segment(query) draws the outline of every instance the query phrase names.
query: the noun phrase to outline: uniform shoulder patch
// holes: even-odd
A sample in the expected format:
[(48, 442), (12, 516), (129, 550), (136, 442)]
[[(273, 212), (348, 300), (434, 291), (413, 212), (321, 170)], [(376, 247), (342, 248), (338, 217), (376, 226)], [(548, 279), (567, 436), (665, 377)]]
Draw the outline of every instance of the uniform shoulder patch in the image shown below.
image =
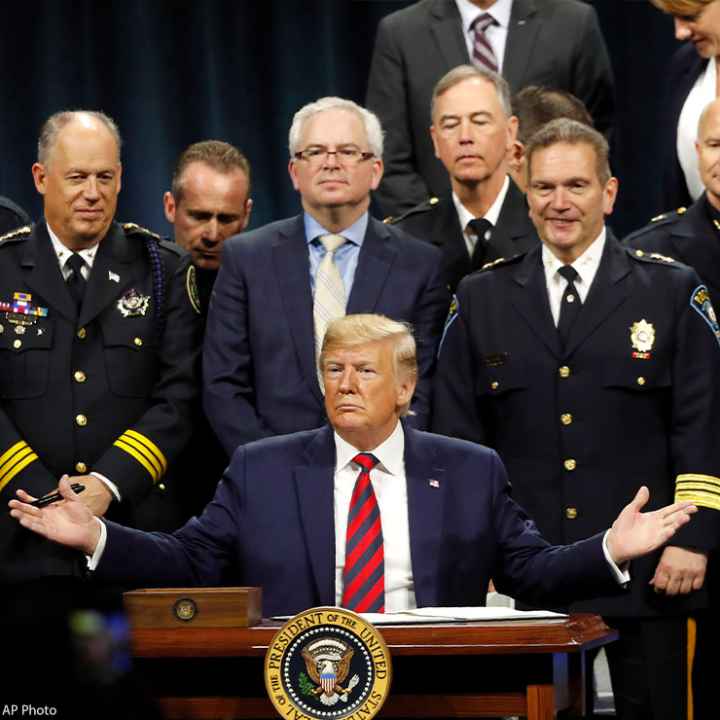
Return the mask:
[(408, 210), (404, 213), (396, 217), (390, 216), (382, 220), (386, 224), (396, 224), (414, 215), (427, 212), (439, 206), (441, 202), (439, 198), (434, 196)]
[(653, 252), (647, 252), (640, 249), (626, 248), (631, 257), (639, 261), (660, 264), (664, 264), (668, 265), (677, 264), (677, 261), (672, 257)]
[(710, 299), (710, 295), (708, 289), (705, 285), (700, 285), (691, 293), (690, 304), (691, 308), (701, 316), (708, 325), (714, 334), (720, 345), (720, 329), (715, 312)]
[(484, 264), (480, 269), (480, 272), (506, 265), (514, 264), (524, 257), (525, 253), (520, 253), (508, 258), (504, 258), (502, 257), (492, 261)]
[(162, 240), (161, 236), (154, 232), (135, 223), (123, 223), (122, 227), (126, 235), (133, 235), (138, 234), (152, 237), (159, 241)]
[(687, 207), (680, 207), (673, 211), (662, 213), (651, 218), (650, 223), (654, 224), (660, 222), (667, 220), (675, 219), (677, 216), (685, 214), (687, 211)]
[(186, 283), (185, 281), (186, 290), (190, 303), (197, 314), (202, 314), (201, 302), (197, 282), (197, 275), (195, 266), (191, 264), (187, 269), (186, 274)]
[(13, 230), (1, 236), (0, 237), (0, 244), (11, 241), (23, 239), (30, 234), (32, 229), (31, 226), (23, 226)]

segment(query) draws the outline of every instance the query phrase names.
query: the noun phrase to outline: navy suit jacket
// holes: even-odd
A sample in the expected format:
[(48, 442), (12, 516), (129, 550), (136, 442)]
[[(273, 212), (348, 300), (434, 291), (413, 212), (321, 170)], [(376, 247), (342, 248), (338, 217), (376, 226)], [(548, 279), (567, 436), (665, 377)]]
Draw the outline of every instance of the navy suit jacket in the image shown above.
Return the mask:
[[(317, 380), (310, 269), (302, 214), (230, 239), (224, 245), (222, 265), (212, 294), (203, 355), (204, 401), (207, 416), (229, 457), (237, 446), (263, 437), (319, 427), (326, 422), (323, 397)], [(449, 304), (449, 295), (443, 281), (441, 252), (431, 246), (370, 218), (347, 305), (347, 313), (381, 313), (393, 319), (413, 323), (418, 349), (419, 380), (413, 403), (413, 424), (420, 428), (428, 426), (430, 383), (438, 343)]]
[[(218, 585), (228, 565), (238, 569), (242, 584), (262, 587), (264, 615), (292, 614), (312, 606), (335, 604), (335, 538), (333, 505), (335, 446), (332, 429), (327, 427), (264, 440), (238, 448), (214, 498), (199, 518), (194, 518), (172, 535), (141, 532), (107, 522), (108, 540), (97, 574), (103, 580), (139, 586)], [(601, 534), (569, 546), (548, 546), (521, 508), (511, 498), (504, 468), (495, 452), (472, 443), (418, 431), (405, 427), (405, 456), (412, 569), (418, 607), (484, 605), (489, 578), (493, 577), (499, 589), (530, 601), (562, 604), (570, 598), (605, 592), (624, 592), (614, 579), (603, 554)]]

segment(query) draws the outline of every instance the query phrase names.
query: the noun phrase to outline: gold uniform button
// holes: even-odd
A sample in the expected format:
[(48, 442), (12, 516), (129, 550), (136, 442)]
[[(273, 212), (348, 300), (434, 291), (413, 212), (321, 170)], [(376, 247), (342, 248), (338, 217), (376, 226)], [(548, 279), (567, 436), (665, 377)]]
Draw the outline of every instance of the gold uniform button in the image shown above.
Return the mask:
[(86, 328), (83, 327), (79, 329), (78, 330), (76, 334), (77, 338), (83, 340), (87, 337), (87, 332)]
[(157, 485), (158, 490), (163, 491), (167, 490), (165, 484), (161, 483)]
[(495, 381), (493, 381), (490, 386), (492, 390), (497, 390), (499, 387), (499, 382)]
[(82, 371), (78, 371), (80, 370), (74, 372), (73, 376), (75, 381), (79, 383), (82, 383), (86, 381), (86, 374)]
[(572, 471), (576, 469), (577, 464), (575, 459), (569, 458), (571, 459), (566, 459), (563, 464), (565, 469), (568, 471)]
[(646, 379), (642, 376), (641, 376), (637, 378), (637, 381), (636, 381), (639, 386), (644, 386), (646, 383)]
[(573, 420), (573, 415), (569, 413), (565, 413), (561, 415), (561, 423), (565, 426), (572, 424)]
[(88, 469), (87, 465), (85, 463), (81, 462), (77, 462), (75, 466), (76, 471), (82, 474), (86, 474)]
[(134, 340), (134, 344), (139, 347), (143, 345), (143, 342), (141, 338), (139, 337), (135, 337)]
[(75, 419), (77, 425), (81, 427), (87, 426), (88, 420), (86, 416), (82, 414), (78, 414)]
[(22, 346), (22, 342), (20, 339), (16, 339), (13, 343), (13, 347), (16, 349), (18, 349)]
[(571, 372), (569, 367), (567, 366), (563, 366), (559, 368), (559, 374), (561, 378), (567, 378), (570, 376)]
[(567, 507), (565, 510), (565, 515), (567, 519), (572, 520), (577, 518), (578, 512), (576, 508), (572, 507)]
[(639, 249), (635, 251), (635, 255), (638, 257), (643, 257), (645, 253), (641, 250), (640, 251)]

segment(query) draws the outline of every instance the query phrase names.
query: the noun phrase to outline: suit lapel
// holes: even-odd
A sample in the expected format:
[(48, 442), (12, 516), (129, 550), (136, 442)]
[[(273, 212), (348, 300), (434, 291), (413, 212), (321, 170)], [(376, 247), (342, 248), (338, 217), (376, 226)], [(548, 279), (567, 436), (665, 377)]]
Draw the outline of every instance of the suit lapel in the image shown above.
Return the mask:
[(57, 257), (54, 251), (47, 231), (45, 222), (41, 221), (34, 226), (32, 236), (25, 245), (20, 263), (23, 270), (23, 280), (48, 306), (75, 324), (77, 313), (75, 305), (62, 277)]
[(313, 313), (313, 303), (310, 282), (309, 258), (304, 229), (303, 216), (299, 215), (287, 224), (273, 241), (272, 254), (277, 282), (301, 369), (316, 399), (322, 404), (323, 399), (318, 382), (315, 361), (315, 347)]
[(599, 267), (585, 302), (578, 317), (571, 330), (565, 354), (568, 356), (593, 333), (598, 326), (620, 305), (626, 300), (630, 290), (630, 260), (625, 252), (608, 228), (605, 246)]
[(438, 573), (439, 551), (442, 543), (445, 486), (444, 467), (439, 467), (434, 449), (427, 447), (422, 435), (404, 425), (405, 435), (405, 466), (407, 486), (409, 531), (410, 535), (411, 564), (417, 607), (435, 606), (438, 600)]
[[(113, 223), (107, 235), (100, 243), (87, 284), (84, 300), (80, 312), (79, 325), (87, 325), (110, 304), (119, 297), (124, 290), (140, 280), (133, 264), (139, 253), (145, 251), (141, 241), (128, 239), (120, 226)], [(155, 312), (151, 307), (150, 312)]]
[(553, 320), (549, 304), (548, 293), (544, 270), (541, 258), (541, 246), (539, 246), (527, 254), (522, 260), (513, 277), (514, 283), (511, 289), (511, 301), (514, 307), (524, 319), (531, 330), (544, 345), (557, 357), (561, 357), (561, 349), (557, 329)]
[(470, 62), (464, 38), (460, 15), (454, 0), (435, 0), (431, 10), (431, 30), (441, 55), (448, 69)]
[(335, 451), (332, 429), (326, 425), (315, 434), (306, 449), (302, 464), (294, 467), (294, 477), (299, 506), (301, 527), (306, 540), (308, 556), (311, 565), (320, 605), (335, 605), (335, 575), (334, 479), (335, 463)]
[(367, 313), (374, 313), (383, 288), (391, 268), (397, 256), (397, 249), (392, 245), (390, 233), (385, 225), (370, 217), (365, 237), (360, 252), (351, 293), (348, 301), (346, 310), (347, 314), (362, 312)]
[(460, 279), (471, 272), (471, 261), (456, 209), (450, 194), (441, 199), (439, 208), (436, 215), (432, 231), (432, 242), (441, 249), (444, 257), (444, 264), (446, 271), (446, 278), (455, 286), (459, 283)]
[(502, 70), (503, 75), (513, 89), (521, 88), (526, 74), (526, 69), (531, 58), (537, 36), (540, 30), (541, 21), (536, 12), (535, 0), (514, 0), (512, 7), (503, 63)]

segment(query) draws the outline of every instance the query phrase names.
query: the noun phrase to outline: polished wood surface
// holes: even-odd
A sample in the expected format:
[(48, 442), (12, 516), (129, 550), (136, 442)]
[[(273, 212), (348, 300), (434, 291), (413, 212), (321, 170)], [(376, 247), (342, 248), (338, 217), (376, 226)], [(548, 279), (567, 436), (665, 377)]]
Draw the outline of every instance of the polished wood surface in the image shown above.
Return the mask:
[[(533, 720), (551, 720), (559, 709), (573, 717), (584, 712), (584, 652), (614, 640), (618, 633), (608, 629), (598, 616), (576, 614), (566, 619), (379, 627), (393, 657), (393, 688), (380, 716), (409, 718), (494, 717), (505, 715), (525, 715)], [(264, 692), (261, 660), (281, 623), (266, 622), (251, 628), (226, 628), (132, 629), (132, 648), (136, 661), (151, 680), (166, 717), (172, 719), (212, 720), (216, 718), (269, 718), (278, 716)]]

